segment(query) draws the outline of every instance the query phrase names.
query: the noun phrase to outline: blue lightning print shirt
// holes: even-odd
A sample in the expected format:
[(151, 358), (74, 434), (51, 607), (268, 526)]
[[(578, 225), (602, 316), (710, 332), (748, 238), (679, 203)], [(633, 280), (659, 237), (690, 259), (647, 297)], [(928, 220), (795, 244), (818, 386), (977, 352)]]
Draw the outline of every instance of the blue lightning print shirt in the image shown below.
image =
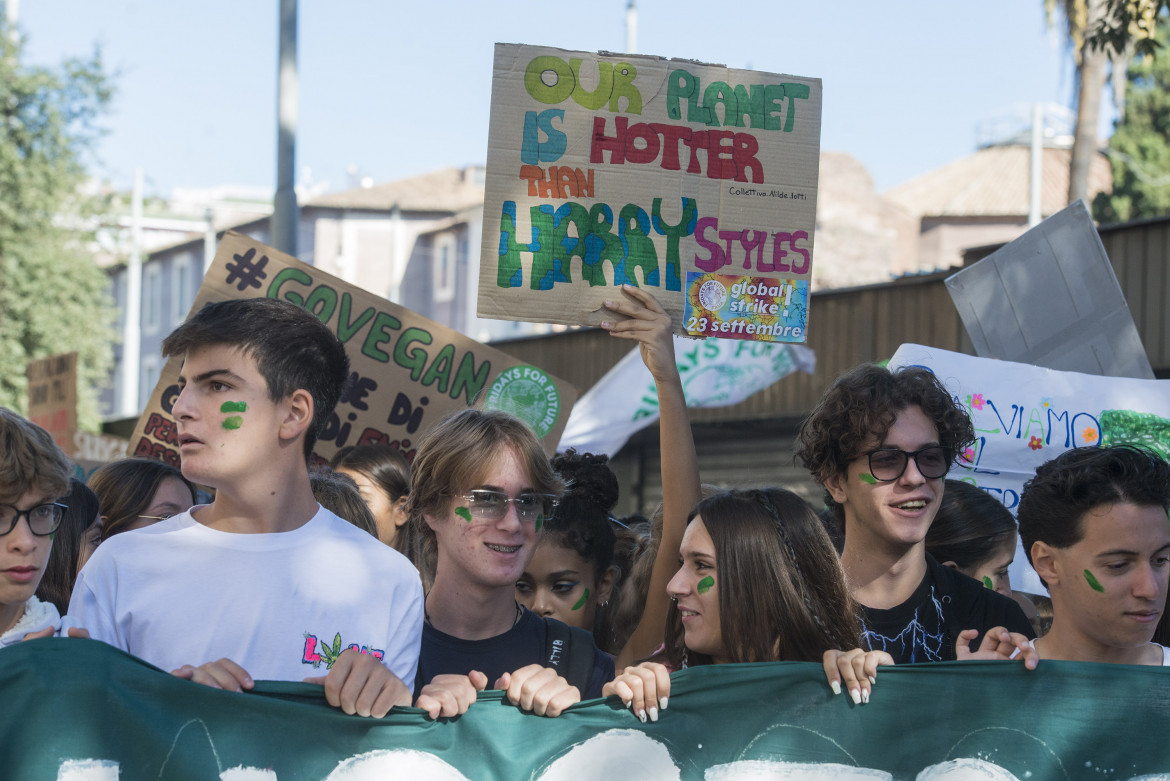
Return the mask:
[(985, 632), (998, 625), (1031, 638), (1034, 632), (1019, 606), (1012, 600), (983, 587), (980, 583), (949, 567), (943, 567), (927, 553), (927, 572), (913, 594), (902, 604), (886, 610), (862, 606), (861, 617), (863, 625), (860, 646), (869, 650), (884, 650), (892, 656), (897, 664), (956, 660), (955, 644), (959, 632), (974, 628), (979, 634), (970, 646), (977, 650)]
[(880, 650), (888, 652), (897, 664), (954, 660), (955, 656), (953, 644), (945, 632), (945, 617), (940, 594), (929, 569), (912, 596), (901, 604), (889, 609), (862, 608), (863, 631), (861, 637), (861, 647), (871, 650)]

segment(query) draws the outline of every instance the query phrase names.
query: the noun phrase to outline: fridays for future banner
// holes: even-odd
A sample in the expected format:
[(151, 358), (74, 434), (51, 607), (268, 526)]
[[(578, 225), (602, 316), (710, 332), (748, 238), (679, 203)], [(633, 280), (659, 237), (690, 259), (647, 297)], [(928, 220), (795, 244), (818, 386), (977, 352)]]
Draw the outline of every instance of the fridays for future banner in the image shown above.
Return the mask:
[(805, 342), (818, 180), (821, 109), (821, 80), (645, 56), (579, 52), (536, 46), (496, 44), (494, 64), (478, 311), (482, 317), (598, 326), (602, 304), (624, 282), (644, 287), (655, 295), (683, 333), (736, 339)]
[(846, 695), (831, 695), (819, 663), (785, 663), (696, 667), (673, 675), (669, 706), (655, 723), (642, 724), (615, 699), (586, 701), (554, 719), (532, 716), (502, 701), (500, 692), (487, 692), (460, 718), (430, 722), (415, 709), (397, 709), (379, 721), (348, 716), (326, 704), (321, 689), (307, 684), (259, 682), (253, 693), (233, 694), (183, 681), (97, 641), (53, 638), (18, 644), (0, 651), (0, 778), (24, 781), (184, 781), (359, 781), (389, 779), (460, 781), (615, 781), (623, 779), (710, 781), (777, 779), (968, 781), (1060, 781), (1167, 778), (1170, 771), (1170, 699), (1165, 696), (1170, 673), (1163, 668), (1044, 661), (1035, 672), (1011, 662), (955, 662), (881, 668), (870, 704), (855, 707)]
[[(1170, 461), (1170, 381), (1109, 377), (1053, 370), (1032, 365), (972, 356), (913, 344), (902, 345), (889, 362), (890, 369), (914, 365), (929, 368), (966, 409), (972, 419), (977, 440), (948, 477), (971, 482), (997, 498), (1015, 515), (1024, 484), (1041, 464), (1074, 447), (1130, 444), (1149, 448)], [(1019, 550), (1011, 574), (1014, 586), (1035, 594), (1047, 593)]]
[[(510, 412), (528, 423), (552, 454), (578, 394), (572, 385), (461, 334), (236, 232), (225, 233), (190, 311), (195, 312), (211, 301), (258, 297), (283, 299), (308, 309), (333, 330), (347, 350), (351, 364), (351, 382), (318, 439), (313, 456), (326, 460), (345, 445), (386, 444), (413, 460), (414, 444), (426, 429), (450, 412), (477, 406)], [(177, 428), (170, 410), (177, 395), (181, 360), (169, 358), (131, 438), (130, 453), (179, 465)], [(246, 416), (234, 417), (237, 411), (225, 411), (224, 428), (246, 424)]]

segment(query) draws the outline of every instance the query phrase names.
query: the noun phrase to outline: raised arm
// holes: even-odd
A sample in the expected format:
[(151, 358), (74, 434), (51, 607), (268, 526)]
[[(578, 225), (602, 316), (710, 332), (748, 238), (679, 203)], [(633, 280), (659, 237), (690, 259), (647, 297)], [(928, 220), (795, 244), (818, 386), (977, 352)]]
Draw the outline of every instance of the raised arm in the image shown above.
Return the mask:
[(663, 499), (663, 523), (643, 612), (635, 630), (617, 657), (616, 666), (621, 669), (654, 652), (662, 643), (669, 602), (667, 584), (678, 568), (678, 554), (689, 511), (700, 499), (700, 480), (696, 454), (681, 381), (675, 357), (671, 320), (654, 297), (640, 288), (624, 284), (622, 291), (626, 297), (619, 301), (606, 301), (606, 308), (628, 319), (601, 324), (615, 337), (637, 341), (643, 361), (654, 378), (658, 393)]

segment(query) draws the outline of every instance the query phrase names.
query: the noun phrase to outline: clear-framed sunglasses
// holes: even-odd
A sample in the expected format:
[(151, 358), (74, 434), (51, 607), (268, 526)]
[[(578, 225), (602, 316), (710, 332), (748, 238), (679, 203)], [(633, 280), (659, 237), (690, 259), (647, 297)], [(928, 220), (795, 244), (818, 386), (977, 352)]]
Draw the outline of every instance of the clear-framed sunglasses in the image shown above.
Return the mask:
[(31, 531), (35, 536), (47, 536), (53, 533), (59, 527), (63, 513), (67, 506), (56, 502), (50, 502), (37, 505), (26, 510), (21, 510), (14, 506), (0, 503), (0, 536), (6, 535), (11, 532), (22, 517), (26, 518)]
[(506, 515), (509, 504), (514, 505), (518, 519), (525, 522), (534, 522), (539, 518), (549, 518), (558, 502), (557, 498), (552, 494), (525, 492), (512, 499), (505, 492), (488, 489), (473, 489), (469, 493), (455, 497), (465, 501), (472, 519), (480, 521), (498, 521)]

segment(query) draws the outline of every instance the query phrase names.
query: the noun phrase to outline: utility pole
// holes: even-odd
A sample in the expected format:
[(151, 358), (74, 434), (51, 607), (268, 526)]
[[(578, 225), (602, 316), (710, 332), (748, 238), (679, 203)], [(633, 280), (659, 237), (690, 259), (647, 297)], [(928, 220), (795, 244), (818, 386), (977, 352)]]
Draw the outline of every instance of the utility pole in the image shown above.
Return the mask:
[(1031, 153), (1030, 193), (1030, 204), (1028, 222), (1028, 227), (1034, 227), (1042, 220), (1042, 185), (1043, 163), (1043, 105), (1038, 103), (1033, 105), (1032, 120)]
[(634, 0), (629, 0), (626, 13), (626, 53), (632, 54), (637, 52), (637, 13)]
[(295, 156), (298, 91), (297, 68), (297, 0), (279, 0), (279, 20), (277, 157), (277, 185), (274, 200), (274, 212), (272, 220), (272, 243), (277, 249), (296, 257), (299, 216), (295, 186)]
[(217, 235), (214, 225), (214, 211), (209, 205), (205, 210), (204, 252), (203, 265), (203, 270), (205, 274), (213, 262), (217, 247), (216, 239)]
[(141, 315), (142, 241), (142, 224), (144, 177), (142, 168), (138, 166), (135, 170), (132, 195), (131, 238), (131, 250), (126, 269), (126, 292), (122, 341), (121, 381), (119, 411), (123, 417), (136, 417), (140, 412), (138, 395), (140, 368), (141, 334), (140, 323)]
[(17, 28), (19, 17), (19, 0), (5, 0), (5, 16), (8, 33), (11, 43), (15, 45), (19, 38)]

